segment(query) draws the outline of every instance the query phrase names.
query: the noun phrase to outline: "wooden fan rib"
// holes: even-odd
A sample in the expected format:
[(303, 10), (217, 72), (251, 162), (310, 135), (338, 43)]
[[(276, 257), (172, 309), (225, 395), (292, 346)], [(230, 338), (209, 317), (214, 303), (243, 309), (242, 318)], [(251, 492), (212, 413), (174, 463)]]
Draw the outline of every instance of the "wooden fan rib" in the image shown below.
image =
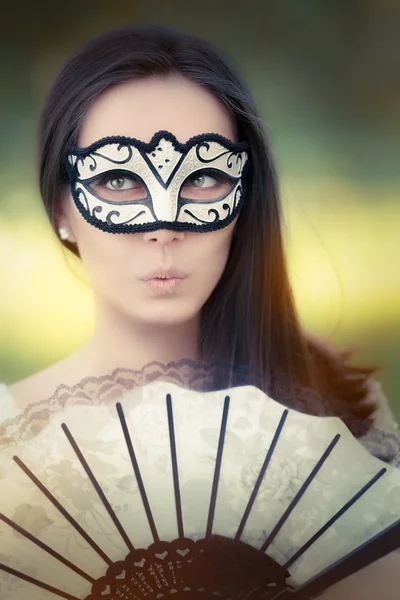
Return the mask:
[(172, 466), (174, 490), (176, 511), (177, 518), (178, 536), (182, 539), (184, 536), (184, 528), (183, 523), (181, 499), (179, 481), (179, 477), (177, 457), (175, 436), (173, 414), (171, 395), (167, 393), (166, 399), (168, 423), (170, 444)]
[(330, 519), (292, 556), (282, 567), (283, 570), (288, 569), (304, 552), (308, 550), (315, 541), (325, 533), (329, 527), (333, 524), (363, 495), (386, 473), (387, 469), (383, 468), (364, 485), (336, 514)]
[(31, 541), (37, 546), (55, 558), (60, 562), (73, 571), (91, 583), (94, 583), (95, 579), (86, 573), (76, 565), (61, 555), (56, 551), (40, 540), (13, 521), (4, 515), (5, 514), (0, 513), (0, 519), (20, 534)]
[(4, 564), (0, 564), (0, 570), (4, 571), (25, 581), (52, 593), (58, 596), (67, 600), (80, 600), (79, 598), (68, 593), (58, 589), (32, 577), (17, 570), (11, 568)]
[(225, 396), (223, 411), (221, 422), (220, 432), (218, 444), (217, 454), (212, 487), (206, 531), (206, 538), (211, 537), (214, 518), (219, 481), (225, 437), (230, 401), (230, 396)]
[(137, 459), (133, 446), (131, 437), (121, 403), (117, 402), (116, 406), (121, 425), (128, 450), (129, 455), (136, 479), (146, 515), (152, 535), (155, 543), (160, 540), (146, 492)]
[(253, 506), (260, 487), (273, 454), (288, 414), (287, 408), (282, 415), (270, 446), (267, 452), (266, 457), (262, 466), (255, 485), (250, 497), (242, 518), (235, 537), (235, 540), (240, 540), (249, 515)]
[(129, 537), (123, 527), (111, 505), (94, 475), (75, 440), (72, 435), (67, 425), (64, 422), (61, 426), (67, 438), (71, 445), (94, 488), (110, 517), (117, 529), (130, 552), (133, 552), (135, 549)]
[(327, 459), (333, 450), (340, 438), (340, 434), (337, 434), (327, 448), (303, 484), (298, 492), (293, 499), (264, 543), (260, 549), (260, 551), (265, 552), (281, 529), (288, 518), (296, 506)]
[(113, 562), (79, 524), (68, 512), (43, 484), (23, 462), (20, 458), (14, 455), (13, 459), (16, 463), (47, 498), (64, 517), (85, 540), (102, 559), (109, 565), (113, 564)]

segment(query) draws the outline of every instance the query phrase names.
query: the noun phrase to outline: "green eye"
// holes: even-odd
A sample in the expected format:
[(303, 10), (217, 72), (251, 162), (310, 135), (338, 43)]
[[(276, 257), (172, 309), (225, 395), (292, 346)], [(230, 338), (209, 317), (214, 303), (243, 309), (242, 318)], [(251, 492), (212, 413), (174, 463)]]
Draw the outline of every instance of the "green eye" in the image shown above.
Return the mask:
[(108, 179), (105, 188), (113, 190), (125, 190), (134, 188), (139, 186), (138, 181), (130, 178), (124, 177), (114, 177)]
[(190, 199), (196, 201), (212, 201), (226, 195), (230, 189), (233, 189), (234, 181), (223, 173), (207, 170), (202, 170), (204, 171), (195, 172), (186, 179), (181, 189), (180, 197), (184, 199)]
[(121, 189), (124, 185), (125, 180), (124, 178), (120, 178), (118, 179), (111, 179), (109, 183), (112, 188), (117, 189)]
[(196, 187), (200, 187), (204, 184), (205, 178), (204, 176), (198, 176), (192, 180), (192, 184)]
[(189, 184), (193, 186), (193, 187), (202, 188), (209, 188), (214, 186), (218, 183), (216, 178), (209, 175), (196, 175), (198, 176), (194, 176), (189, 180)]
[(130, 200), (134, 201), (144, 199), (148, 197), (148, 191), (145, 185), (141, 179), (132, 174), (126, 174), (122, 172), (111, 172), (101, 176), (91, 182), (90, 187), (96, 195), (105, 200), (116, 201), (122, 201), (126, 202)]

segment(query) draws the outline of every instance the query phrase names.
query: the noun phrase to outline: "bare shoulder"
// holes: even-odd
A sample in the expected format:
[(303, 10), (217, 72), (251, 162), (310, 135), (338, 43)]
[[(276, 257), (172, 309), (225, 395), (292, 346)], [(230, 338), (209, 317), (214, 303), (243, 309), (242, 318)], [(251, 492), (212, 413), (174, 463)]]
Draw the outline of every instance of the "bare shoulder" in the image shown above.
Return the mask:
[(368, 600), (397, 600), (399, 596), (400, 582), (400, 552), (396, 551), (391, 553), (372, 564), (331, 587), (325, 592), (318, 597), (318, 600), (353, 600), (357, 599)]
[(9, 391), (20, 410), (24, 410), (27, 405), (51, 397), (54, 393), (58, 386), (62, 384), (70, 386), (74, 385), (90, 374), (84, 354), (84, 350), (80, 350), (57, 363), (41, 371), (8, 386)]

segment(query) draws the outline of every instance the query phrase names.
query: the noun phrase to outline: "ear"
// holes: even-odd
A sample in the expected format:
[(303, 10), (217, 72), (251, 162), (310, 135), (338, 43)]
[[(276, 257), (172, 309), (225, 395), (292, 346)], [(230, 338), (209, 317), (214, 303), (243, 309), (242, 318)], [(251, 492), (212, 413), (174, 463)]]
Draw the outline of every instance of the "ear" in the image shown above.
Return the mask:
[(71, 209), (72, 199), (70, 195), (69, 187), (66, 186), (59, 198), (55, 201), (54, 208), (54, 224), (59, 237), (62, 241), (66, 241), (73, 244), (76, 244), (76, 239), (74, 233), (71, 215)]

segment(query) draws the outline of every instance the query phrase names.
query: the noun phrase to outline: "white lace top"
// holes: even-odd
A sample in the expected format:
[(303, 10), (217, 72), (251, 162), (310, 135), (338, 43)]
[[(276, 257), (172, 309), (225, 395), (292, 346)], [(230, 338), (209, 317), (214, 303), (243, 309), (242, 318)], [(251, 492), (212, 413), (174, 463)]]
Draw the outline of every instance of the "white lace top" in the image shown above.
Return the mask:
[[(117, 369), (111, 374), (98, 379), (89, 377), (73, 387), (60, 385), (52, 397), (29, 405), (22, 411), (17, 405), (6, 384), (0, 382), (0, 448), (29, 439), (32, 435), (36, 436), (57, 413), (63, 412), (70, 406), (79, 404), (100, 406), (119, 399), (131, 390), (158, 379), (174, 382), (183, 387), (196, 385), (196, 380), (190, 380), (191, 366), (187, 371), (183, 360), (178, 370), (174, 367), (170, 370), (152, 362), (141, 371), (136, 371), (133, 375), (123, 369)], [(365, 400), (366, 404), (372, 402), (377, 407), (373, 415), (373, 427), (367, 426), (368, 421), (350, 416), (350, 422), (343, 420), (352, 433), (372, 455), (394, 466), (400, 467), (400, 441), (399, 426), (395, 419), (387, 398), (382, 389), (381, 383), (373, 378), (368, 381), (370, 390)], [(298, 395), (305, 405), (299, 411), (323, 416), (323, 405), (314, 413), (315, 401), (312, 397), (313, 391), (309, 388), (303, 388)], [(196, 367), (197, 381), (207, 381), (208, 371), (203, 372), (201, 368)], [(310, 402), (307, 407), (307, 402), (311, 398)]]
[[(399, 424), (397, 423), (392, 411), (387, 397), (383, 392), (381, 383), (374, 379), (370, 379), (370, 391), (365, 400), (366, 403), (371, 402), (375, 403), (377, 408), (374, 414), (374, 422), (375, 426), (386, 431), (394, 430), (399, 431)], [(17, 405), (8, 388), (7, 384), (0, 382), (0, 423), (6, 419), (12, 418), (22, 414)]]

